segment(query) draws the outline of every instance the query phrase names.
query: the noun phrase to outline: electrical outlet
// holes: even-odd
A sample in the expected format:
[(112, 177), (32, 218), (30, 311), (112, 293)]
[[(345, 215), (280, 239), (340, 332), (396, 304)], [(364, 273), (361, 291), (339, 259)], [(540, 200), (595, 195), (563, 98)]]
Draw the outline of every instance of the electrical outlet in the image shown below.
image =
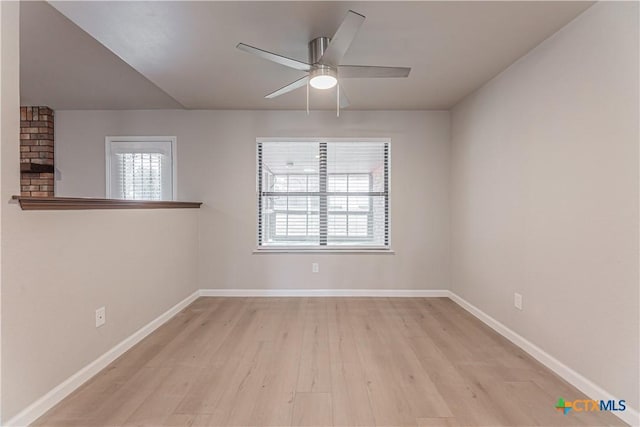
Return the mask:
[(100, 327), (106, 323), (106, 311), (105, 307), (102, 307), (95, 310), (95, 321), (96, 327)]
[(522, 295), (518, 293), (514, 293), (514, 305), (517, 309), (522, 310), (523, 308), (523, 300)]
[(318, 273), (319, 271), (319, 264), (317, 263), (312, 263), (312, 273)]

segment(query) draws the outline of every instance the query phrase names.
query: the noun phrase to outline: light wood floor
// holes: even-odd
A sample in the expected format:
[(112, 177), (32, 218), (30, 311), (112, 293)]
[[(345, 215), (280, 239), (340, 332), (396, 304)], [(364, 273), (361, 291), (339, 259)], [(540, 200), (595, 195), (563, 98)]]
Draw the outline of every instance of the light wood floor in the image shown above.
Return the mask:
[(38, 420), (39, 426), (371, 426), (499, 426), (624, 425), (610, 413), (560, 413), (553, 407), (558, 398), (575, 399), (586, 397), (449, 300), (441, 298), (200, 298)]

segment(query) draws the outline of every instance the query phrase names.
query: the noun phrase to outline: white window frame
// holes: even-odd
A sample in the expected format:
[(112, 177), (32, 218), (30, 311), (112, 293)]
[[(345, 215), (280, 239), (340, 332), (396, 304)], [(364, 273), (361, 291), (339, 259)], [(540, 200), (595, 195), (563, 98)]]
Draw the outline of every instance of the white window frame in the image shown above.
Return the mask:
[[(299, 137), (301, 138), (289, 137), (284, 138), (276, 137), (257, 137), (255, 145), (255, 152), (256, 168), (255, 172), (256, 184), (256, 209), (254, 218), (256, 218), (256, 245), (253, 253), (257, 254), (262, 253), (361, 253), (384, 254), (396, 254), (392, 247), (392, 223), (391, 182), (392, 158), (391, 151), (391, 138), (369, 137), (354, 138), (352, 137), (343, 138), (329, 137)], [(387, 221), (388, 229), (386, 246), (367, 247), (357, 246), (329, 246), (325, 247), (311, 246), (307, 247), (301, 246), (260, 246), (260, 240), (258, 218), (260, 214), (259, 202), (260, 192), (260, 184), (258, 174), (259, 169), (258, 160), (258, 144), (267, 142), (317, 142), (324, 143), (338, 142), (367, 143), (374, 142), (387, 143), (389, 147), (388, 158), (388, 170), (387, 185), (388, 189), (387, 200), (388, 207), (387, 212)]]
[(107, 199), (113, 198), (111, 192), (111, 173), (112, 143), (123, 143), (130, 142), (136, 144), (151, 142), (169, 143), (171, 147), (171, 157), (170, 161), (171, 167), (171, 200), (177, 200), (177, 152), (176, 148), (177, 142), (177, 137), (173, 136), (107, 136), (105, 139), (105, 178), (106, 182), (105, 193)]

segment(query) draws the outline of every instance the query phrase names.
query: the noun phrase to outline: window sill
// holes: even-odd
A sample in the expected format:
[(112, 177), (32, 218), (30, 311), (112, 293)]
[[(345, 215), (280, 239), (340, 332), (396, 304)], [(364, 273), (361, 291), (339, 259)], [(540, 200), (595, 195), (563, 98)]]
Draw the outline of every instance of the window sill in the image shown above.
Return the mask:
[(201, 202), (160, 201), (147, 201), (129, 200), (86, 198), (50, 197), (39, 197), (17, 196), (15, 195), (11, 198), (18, 201), (22, 210), (84, 210), (107, 209), (164, 209), (187, 208), (200, 208)]
[(256, 248), (253, 252), (253, 254), (276, 254), (280, 253), (293, 254), (361, 254), (384, 255), (395, 255), (395, 251), (391, 249), (375, 249), (351, 248), (339, 249), (341, 248), (321, 249), (311, 248), (307, 249), (295, 248)]

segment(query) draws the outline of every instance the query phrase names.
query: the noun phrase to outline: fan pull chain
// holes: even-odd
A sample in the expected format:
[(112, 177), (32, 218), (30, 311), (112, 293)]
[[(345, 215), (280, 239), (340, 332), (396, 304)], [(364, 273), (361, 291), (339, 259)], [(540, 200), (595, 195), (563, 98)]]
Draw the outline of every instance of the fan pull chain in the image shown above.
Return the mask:
[(307, 80), (306, 89), (306, 112), (308, 116), (309, 114), (309, 80)]
[(340, 115), (340, 85), (338, 84), (336, 85), (337, 89), (337, 117), (341, 116)]

